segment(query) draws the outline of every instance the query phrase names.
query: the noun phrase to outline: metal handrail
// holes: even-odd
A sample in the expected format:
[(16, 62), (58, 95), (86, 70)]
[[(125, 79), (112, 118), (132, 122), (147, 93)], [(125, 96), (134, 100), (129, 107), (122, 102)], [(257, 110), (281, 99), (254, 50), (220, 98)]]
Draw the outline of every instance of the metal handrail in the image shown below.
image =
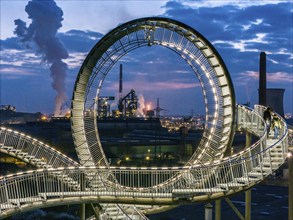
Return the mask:
[[(0, 127), (0, 152), (7, 154), (37, 167), (38, 168), (46, 168), (71, 167), (78, 167), (81, 165), (76, 162), (70, 158), (58, 151), (44, 143), (23, 133), (9, 129), (10, 128)], [(58, 179), (62, 181), (70, 179), (69, 185), (75, 190), (79, 189), (79, 182), (75, 180), (71, 175), (57, 175)], [(117, 208), (123, 212), (122, 208), (117, 206)], [(142, 215), (141, 213), (137, 213), (137, 215)], [(1, 213), (1, 207), (0, 210)]]
[(8, 154), (38, 167), (59, 167), (74, 166), (78, 168), (79, 164), (67, 156), (46, 144), (42, 142), (23, 133), (9, 129), (4, 127), (0, 127), (0, 152)]
[[(286, 159), (288, 133), (286, 125), (283, 120), (282, 136), (268, 147), (264, 145), (264, 149), (260, 150), (263, 143), (267, 142), (265, 132), (262, 132), (261, 140), (239, 154), (211, 163), (180, 167), (154, 167), (150, 168), (146, 167), (67, 167), (55, 169), (51, 168), (0, 177), (0, 210), (16, 201), (21, 205), (23, 200), (24, 203), (33, 200), (46, 200), (51, 197), (65, 197), (74, 195), (85, 196), (115, 197), (123, 196), (127, 202), (129, 198), (141, 199), (142, 198), (165, 198), (174, 199), (174, 197), (183, 196), (190, 197), (207, 193), (210, 194), (221, 192), (226, 193), (232, 188), (239, 188), (256, 184), (276, 170)], [(83, 173), (92, 174), (92, 180), (86, 179), (86, 187), (84, 191), (80, 189), (74, 190), (69, 187), (58, 179), (58, 175), (72, 177), (75, 181), (80, 182), (80, 176), (85, 174)], [(38, 182), (39, 180), (39, 185), (44, 184), (43, 179), (49, 180), (50, 184), (46, 184), (37, 190), (34, 186), (34, 193), (20, 187), (33, 181)], [(102, 181), (104, 188), (99, 191), (92, 191), (89, 186), (93, 183)], [(258, 117), (259, 123), (263, 123), (262, 118), (256, 111), (249, 111), (245, 111)], [(120, 177), (118, 183), (104, 177), (112, 177)], [(172, 182), (164, 180), (177, 175), (178, 179)], [(252, 128), (260, 127), (248, 120)], [(178, 177), (183, 173), (191, 173), (183, 178)], [(147, 177), (149, 182), (140, 183), (140, 181)], [(185, 178), (190, 178), (188, 183)], [(282, 153), (275, 153), (276, 150)], [(264, 125), (262, 129), (266, 130)], [(274, 158), (271, 154), (275, 154)]]
[[(152, 168), (148, 168), (140, 167), (142, 168), (137, 168), (135, 169), (140, 169), (144, 170), (151, 169), (153, 169), (151, 170), (157, 169), (153, 167)], [(238, 156), (238, 157), (240, 156), (239, 152), (238, 154), (232, 155), (230, 159), (233, 158), (234, 160), (234, 157)], [(204, 165), (206, 166), (212, 164), (218, 166), (217, 162), (212, 163), (206, 164)], [(285, 128), (285, 134), (280, 138), (283, 139), (287, 134), (287, 132)], [(244, 153), (248, 151), (250, 150), (248, 149), (253, 149), (253, 147), (250, 147), (250, 148), (243, 151), (242, 153)], [(219, 160), (218, 163), (222, 162), (228, 159), (229, 158), (224, 158), (223, 160)], [(191, 167), (196, 168), (197, 168), (201, 166), (202, 165), (194, 165)], [(259, 142), (258, 142), (251, 146), (256, 146)], [(117, 168), (115, 167), (110, 167), (110, 170), (114, 168), (115, 169)], [(179, 169), (189, 168), (190, 167), (183, 167)], [(261, 140), (264, 138), (265, 131), (262, 136), (263, 136)], [(172, 167), (168, 168), (174, 170), (174, 168)], [(128, 169), (134, 169), (130, 167), (131, 168), (125, 168)], [(120, 169), (124, 169), (123, 166), (122, 168), (118, 168)], [(163, 168), (158, 168), (159, 169), (165, 169)], [(286, 126), (285, 122), (284, 125)]]
[(287, 125), (288, 127), (288, 145), (293, 148), (293, 126), (289, 125)]

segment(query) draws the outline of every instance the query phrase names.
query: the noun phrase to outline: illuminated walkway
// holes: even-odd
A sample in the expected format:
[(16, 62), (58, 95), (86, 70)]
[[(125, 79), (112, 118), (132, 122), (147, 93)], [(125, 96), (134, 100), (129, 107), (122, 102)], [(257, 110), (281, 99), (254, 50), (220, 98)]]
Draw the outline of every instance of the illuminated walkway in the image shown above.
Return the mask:
[[(60, 152), (36, 139), (22, 133), (1, 127), (0, 130), (0, 152), (11, 156), (21, 160), (43, 170), (47, 170), (57, 168), (63, 168), (67, 167), (76, 168), (80, 166), (79, 164), (66, 156)], [(124, 218), (132, 215), (126, 214), (120, 206), (113, 204), (102, 204), (100, 205), (103, 210), (103, 212), (107, 213), (111, 216), (121, 216)], [(17, 205), (13, 205), (13, 203), (8, 204), (0, 204), (0, 218), (4, 217), (2, 216), (4, 211), (13, 208), (17, 213), (23, 209), (15, 209), (20, 203)], [(70, 181), (70, 187), (73, 188), (80, 189), (80, 183), (78, 182)], [(136, 215), (141, 215), (132, 207), (130, 208), (126, 205), (127, 210)], [(9, 177), (9, 175), (5, 177), (0, 177), (0, 181), (1, 183)], [(62, 178), (62, 181), (67, 184), (69, 183), (66, 178)], [(32, 189), (33, 183), (26, 186), (28, 189)], [(0, 196), (1, 202), (4, 195), (1, 190)], [(35, 202), (39, 200), (32, 198)], [(30, 206), (29, 209), (34, 208)]]
[[(87, 56), (79, 71), (74, 87), (71, 110), (71, 125), (74, 144), (79, 160), (76, 162), (50, 147), (39, 141), (16, 131), (4, 128), (0, 128), (0, 152), (13, 156), (35, 166), (40, 169), (0, 177), (0, 218), (4, 218), (21, 212), (46, 207), (69, 204), (92, 203), (96, 214), (101, 219), (147, 219), (146, 214), (169, 209), (177, 205), (195, 202), (208, 202), (230, 196), (236, 193), (247, 190), (262, 181), (276, 170), (285, 162), (288, 151), (288, 143), (292, 145), (293, 131), (288, 129), (284, 119), (279, 116), (282, 126), (279, 139), (267, 139), (266, 126), (262, 117), (264, 108), (256, 105), (254, 110), (236, 104), (233, 85), (228, 71), (222, 59), (211, 43), (195, 30), (188, 26), (172, 19), (151, 17), (134, 20), (121, 25), (111, 31), (98, 42)], [(194, 153), (183, 167), (114, 167), (110, 166), (102, 147), (98, 131), (97, 117), (98, 101), (103, 82), (111, 69), (124, 55), (140, 47), (152, 48), (153, 45), (164, 47), (173, 51), (190, 66), (202, 87), (205, 109), (205, 125), (202, 138)], [(233, 137), (236, 129), (250, 133), (258, 138), (256, 142), (239, 153), (231, 155)]]
[[(19, 212), (39, 208), (67, 204), (98, 202), (103, 203), (120, 203), (150, 205), (178, 205), (182, 202), (201, 202), (218, 199), (247, 189), (258, 183), (271, 174), (283, 164), (286, 158), (288, 138), (288, 131), (285, 123), (281, 117), (282, 131), (279, 139), (266, 139), (266, 131), (262, 118), (257, 112), (261, 111), (261, 107), (253, 111), (242, 106), (238, 106), (238, 128), (246, 130), (258, 136), (259, 140), (255, 144), (236, 154), (218, 161), (201, 165), (197, 165), (186, 167), (162, 167), (158, 168), (134, 167), (80, 167), (74, 162), (67, 158), (69, 167), (56, 168), (57, 162), (52, 162), (66, 160), (65, 156), (55, 151), (55, 155), (41, 152), (50, 152), (51, 148), (36, 140), (17, 132), (1, 128), (1, 151), (28, 162), (35, 163), (48, 160), (47, 168), (1, 177), (0, 180), (1, 209), (0, 216), (5, 217)], [(100, 186), (102, 182), (103, 187), (95, 187), (96, 183)]]

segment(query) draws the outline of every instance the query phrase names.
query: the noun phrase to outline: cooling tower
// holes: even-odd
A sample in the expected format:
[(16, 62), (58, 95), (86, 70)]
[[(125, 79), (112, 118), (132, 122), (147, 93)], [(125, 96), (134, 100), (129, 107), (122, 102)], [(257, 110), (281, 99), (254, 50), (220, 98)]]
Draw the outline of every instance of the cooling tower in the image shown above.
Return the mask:
[(284, 117), (283, 99), (285, 89), (273, 88), (269, 88), (271, 89), (266, 89), (266, 98), (267, 106), (271, 106), (275, 112), (276, 112), (283, 117)]

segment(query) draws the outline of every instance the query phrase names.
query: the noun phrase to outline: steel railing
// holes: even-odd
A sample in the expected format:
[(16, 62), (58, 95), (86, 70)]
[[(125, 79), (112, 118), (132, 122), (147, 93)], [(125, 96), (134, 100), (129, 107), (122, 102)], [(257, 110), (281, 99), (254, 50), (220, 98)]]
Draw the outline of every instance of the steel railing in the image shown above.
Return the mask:
[[(78, 167), (81, 165), (76, 162), (70, 158), (58, 151), (44, 143), (23, 133), (6, 128), (0, 126), (0, 152), (10, 155), (39, 168), (45, 168), (70, 167)], [(56, 177), (61, 181), (62, 181), (75, 190), (79, 189), (80, 185), (79, 183), (69, 176), (63, 175), (57, 175)], [(119, 213), (125, 216), (126, 219), (132, 219), (128, 215), (123, 212), (123, 205), (119, 206), (117, 204), (117, 214)], [(111, 209), (113, 209), (114, 204), (106, 205), (108, 204), (101, 204), (102, 208), (111, 206)], [(95, 186), (91, 186), (92, 191), (97, 187), (101, 187), (101, 184), (96, 184)], [(136, 215), (141, 216), (141, 213), (136, 213)], [(133, 214), (136, 209), (133, 207)], [(147, 219), (142, 217), (141, 217), (141, 219)], [(103, 211), (106, 212), (105, 208)]]
[[(271, 174), (284, 163), (288, 149), (288, 133), (287, 126), (284, 120), (280, 118), (282, 126), (279, 139), (267, 139), (266, 126), (262, 118), (263, 107), (257, 105), (255, 111), (243, 106), (238, 106), (238, 127), (243, 128), (260, 137), (253, 145), (236, 154), (226, 158), (210, 163), (181, 167), (79, 167), (67, 167), (55, 169), (51, 168), (28, 172), (15, 175), (10, 175), (0, 178), (0, 206), (3, 213), (11, 208), (20, 207), (24, 204), (33, 203), (36, 201), (41, 201), (46, 202), (53, 198), (61, 200), (70, 197), (84, 197), (99, 196), (103, 202), (103, 198), (108, 198), (110, 203), (112, 199), (121, 202), (127, 202), (141, 199), (152, 204), (157, 204), (154, 198), (159, 199), (165, 199), (171, 203), (174, 198), (192, 198), (199, 195), (208, 194), (212, 194), (221, 192), (226, 193), (232, 189), (236, 192), (244, 189), (258, 183)], [(85, 184), (82, 187), (73, 188), (70, 184), (72, 181)], [(102, 187), (98, 190), (93, 190), (91, 186), (102, 183)], [(84, 178), (85, 174), (91, 178)], [(66, 183), (63, 177), (68, 178)]]

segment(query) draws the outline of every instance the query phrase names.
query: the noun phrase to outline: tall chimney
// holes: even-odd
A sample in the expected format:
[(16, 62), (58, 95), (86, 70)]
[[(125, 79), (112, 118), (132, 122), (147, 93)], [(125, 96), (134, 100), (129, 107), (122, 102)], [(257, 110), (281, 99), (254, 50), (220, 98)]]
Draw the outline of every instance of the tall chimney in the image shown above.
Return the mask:
[(266, 106), (267, 102), (266, 101), (266, 54), (265, 52), (261, 52), (260, 55), (259, 72), (259, 104), (265, 106)]
[(122, 94), (122, 64), (120, 64), (120, 71), (119, 84), (119, 93)]

